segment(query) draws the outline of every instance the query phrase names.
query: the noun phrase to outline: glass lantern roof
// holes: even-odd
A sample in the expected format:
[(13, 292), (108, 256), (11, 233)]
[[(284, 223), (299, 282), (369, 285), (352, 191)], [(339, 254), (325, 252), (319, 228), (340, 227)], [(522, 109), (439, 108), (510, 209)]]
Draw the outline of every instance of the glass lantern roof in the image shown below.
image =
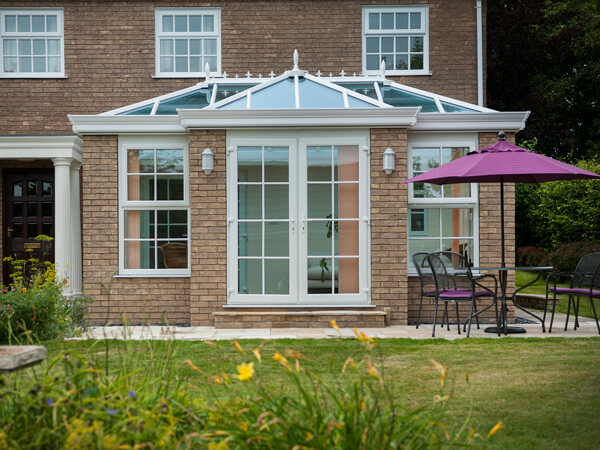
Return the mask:
[(421, 114), (436, 113), (489, 112), (493, 110), (406, 86), (387, 79), (383, 74), (372, 76), (345, 76), (343, 71), (340, 76), (322, 76), (319, 71), (316, 76), (298, 69), (296, 64), (294, 69), (276, 77), (271, 73), (271, 78), (254, 78), (248, 73), (246, 78), (227, 78), (226, 73), (223, 78), (209, 78), (195, 86), (104, 113), (101, 115), (125, 115), (132, 116), (177, 115), (177, 110), (192, 109), (217, 110), (304, 109), (391, 108), (421, 107)]

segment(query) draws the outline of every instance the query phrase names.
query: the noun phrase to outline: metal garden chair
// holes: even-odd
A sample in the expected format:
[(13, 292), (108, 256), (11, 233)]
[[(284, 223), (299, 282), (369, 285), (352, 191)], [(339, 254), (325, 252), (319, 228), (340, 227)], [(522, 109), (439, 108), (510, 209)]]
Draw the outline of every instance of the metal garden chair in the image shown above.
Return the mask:
[[(439, 302), (444, 302), (444, 315), (442, 321), (442, 328), (445, 320), (449, 331), (449, 323), (448, 304), (453, 302), (456, 306), (456, 315), (458, 334), (460, 333), (459, 303), (470, 303), (470, 314), (463, 324), (463, 328), (469, 338), (470, 334), (471, 323), (474, 316), (479, 329), (479, 322), (478, 315), (492, 306), (496, 305), (496, 323), (499, 327), (497, 301), (497, 278), (490, 274), (482, 275), (476, 280), (471, 271), (469, 262), (463, 254), (447, 251), (428, 254), (426, 260), (433, 276), (435, 286), (434, 297), (434, 312), (432, 338), (434, 337), (437, 318), (437, 314)], [(492, 298), (489, 306), (477, 312), (477, 299)], [(478, 281), (484, 278), (490, 278), (494, 280), (494, 290), (483, 285)]]
[(418, 252), (413, 254), (412, 258), (414, 267), (416, 269), (420, 285), (420, 300), (416, 325), (417, 330), (419, 328), (422, 309), (423, 301), (424, 297), (431, 298), (435, 298), (435, 284), (426, 259), (429, 254), (426, 252)]
[[(583, 256), (572, 273), (555, 272), (551, 272), (547, 275), (546, 282), (546, 298), (544, 314), (544, 324), (548, 307), (549, 295), (552, 292), (552, 313), (548, 332), (551, 333), (555, 311), (557, 295), (569, 295), (567, 314), (564, 330), (567, 330), (571, 307), (572, 304), (575, 317), (574, 331), (579, 327), (578, 317), (580, 297), (589, 298), (591, 309), (594, 315), (599, 334), (600, 334), (600, 326), (594, 304), (594, 299), (600, 300), (600, 252), (588, 254)], [(556, 286), (557, 282), (565, 278), (570, 278), (570, 287), (566, 288)]]

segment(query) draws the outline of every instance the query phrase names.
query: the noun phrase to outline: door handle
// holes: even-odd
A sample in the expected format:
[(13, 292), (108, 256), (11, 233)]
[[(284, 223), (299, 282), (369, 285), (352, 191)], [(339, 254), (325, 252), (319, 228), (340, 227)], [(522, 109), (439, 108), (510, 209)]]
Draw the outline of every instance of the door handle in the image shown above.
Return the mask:
[(7, 230), (7, 236), (9, 236), (9, 238), (14, 230), (12, 228), (8, 227)]

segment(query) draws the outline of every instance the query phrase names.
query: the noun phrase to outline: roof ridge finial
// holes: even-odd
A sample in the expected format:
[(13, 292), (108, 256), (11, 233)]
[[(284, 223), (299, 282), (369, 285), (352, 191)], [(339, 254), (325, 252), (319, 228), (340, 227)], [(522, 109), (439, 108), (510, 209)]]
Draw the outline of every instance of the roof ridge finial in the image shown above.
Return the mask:
[(293, 70), (299, 70), (299, 55), (297, 49), (295, 49), (293, 55), (293, 63), (294, 65)]
[(499, 131), (498, 134), (498, 140), (501, 141), (506, 141), (506, 135), (504, 131)]
[(385, 77), (386, 65), (386, 63), (384, 59), (382, 59), (380, 65), (380, 75), (384, 77)]

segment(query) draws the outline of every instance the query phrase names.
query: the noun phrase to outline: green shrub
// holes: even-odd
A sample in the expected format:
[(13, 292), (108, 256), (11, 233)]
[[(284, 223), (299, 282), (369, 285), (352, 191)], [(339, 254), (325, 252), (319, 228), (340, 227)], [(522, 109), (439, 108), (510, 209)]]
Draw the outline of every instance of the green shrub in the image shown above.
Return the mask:
[(539, 266), (543, 264), (546, 259), (546, 254), (543, 249), (537, 247), (529, 246), (519, 247), (517, 250), (517, 262), (518, 266)]
[(552, 267), (557, 271), (564, 272), (573, 272), (579, 260), (586, 254), (596, 252), (600, 252), (600, 243), (596, 243), (584, 241), (585, 242), (573, 242), (559, 245), (558, 248), (547, 256), (547, 260)]

